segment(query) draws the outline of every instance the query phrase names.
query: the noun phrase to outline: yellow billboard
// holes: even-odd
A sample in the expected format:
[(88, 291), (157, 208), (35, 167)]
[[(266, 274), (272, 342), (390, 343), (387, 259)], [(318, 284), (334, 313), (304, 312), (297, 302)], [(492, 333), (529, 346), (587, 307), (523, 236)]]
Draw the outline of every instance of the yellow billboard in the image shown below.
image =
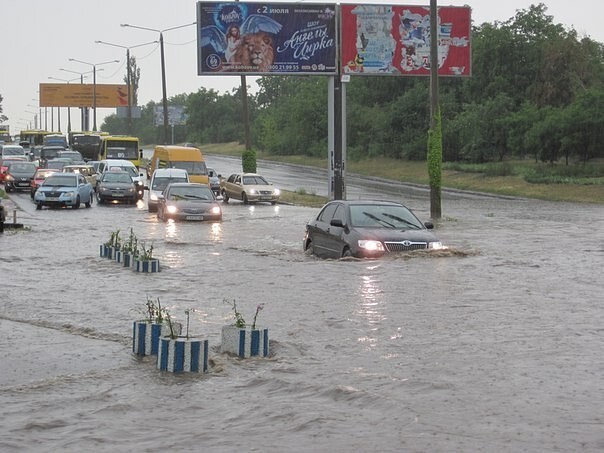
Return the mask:
[(40, 83), (39, 90), (40, 107), (94, 107), (96, 98), (96, 107), (106, 107), (110, 108), (124, 106), (128, 106), (128, 94), (127, 85), (107, 84), (71, 84), (49, 83)]

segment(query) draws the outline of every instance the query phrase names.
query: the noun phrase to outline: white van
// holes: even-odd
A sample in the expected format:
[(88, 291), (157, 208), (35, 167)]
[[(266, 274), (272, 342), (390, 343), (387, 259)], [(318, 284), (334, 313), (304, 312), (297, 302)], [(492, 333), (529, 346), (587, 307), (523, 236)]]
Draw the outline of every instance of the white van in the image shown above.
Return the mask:
[(99, 180), (102, 174), (108, 171), (117, 171), (119, 170), (126, 171), (137, 184), (138, 187), (139, 199), (142, 199), (144, 191), (144, 174), (140, 172), (133, 162), (123, 159), (106, 159), (99, 162), (98, 169), (97, 168), (98, 175), (97, 180)]
[(190, 182), (188, 174), (186, 170), (175, 168), (164, 168), (160, 169), (157, 169), (153, 172), (150, 183), (148, 187), (149, 192), (148, 197), (148, 212), (156, 212), (158, 203), (158, 195), (160, 195), (169, 183), (176, 182), (183, 182), (187, 183)]

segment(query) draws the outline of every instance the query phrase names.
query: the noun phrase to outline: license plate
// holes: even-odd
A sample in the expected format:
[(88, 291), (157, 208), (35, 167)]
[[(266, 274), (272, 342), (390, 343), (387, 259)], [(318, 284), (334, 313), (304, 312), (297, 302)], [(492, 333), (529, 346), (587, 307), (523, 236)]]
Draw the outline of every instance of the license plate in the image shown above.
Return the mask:
[(59, 197), (46, 197), (46, 200), (49, 201), (58, 201), (59, 199)]
[(29, 187), (30, 185), (26, 182), (21, 182), (16, 184), (19, 186), (22, 187)]
[(203, 220), (203, 216), (199, 215), (187, 215), (186, 217), (185, 215), (185, 220), (196, 220), (201, 221)]

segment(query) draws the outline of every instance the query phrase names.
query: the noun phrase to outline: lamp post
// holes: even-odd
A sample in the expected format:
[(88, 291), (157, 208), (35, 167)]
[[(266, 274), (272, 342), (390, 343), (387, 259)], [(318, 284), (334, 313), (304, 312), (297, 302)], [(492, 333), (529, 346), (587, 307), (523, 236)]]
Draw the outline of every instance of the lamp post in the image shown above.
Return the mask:
[(131, 79), (130, 53), (130, 49), (131, 49), (159, 42), (157, 41), (152, 41), (136, 45), (130, 46), (125, 46), (98, 40), (94, 42), (98, 44), (103, 44), (124, 49), (126, 49), (127, 78), (128, 112), (128, 133), (132, 135), (132, 102)]
[(163, 34), (164, 32), (181, 28), (197, 24), (194, 22), (178, 26), (162, 29), (162, 30), (126, 24), (121, 24), (121, 26), (150, 31), (159, 33), (160, 52), (161, 60), (162, 93), (163, 115), (164, 137), (164, 143), (167, 144), (168, 138), (168, 132), (169, 124), (167, 102), (166, 86), (165, 69), (164, 46)]
[[(41, 111), (40, 103), (39, 99), (36, 99), (32, 98), (32, 102), (33, 101), (37, 102), (37, 107), (39, 111), (39, 116), (38, 114), (39, 122), (39, 130), (40, 128), (41, 130), (42, 109)], [(36, 123), (36, 129), (38, 129), (38, 125)]]
[[(38, 129), (38, 113), (34, 113), (34, 129)], [(37, 108), (38, 107), (30, 104), (27, 104), (27, 107)], [(32, 113), (34, 112), (25, 111), (28, 113)]]
[[(65, 82), (68, 84), (73, 81), (78, 80), (83, 80), (83, 76), (80, 77), (82, 78), (64, 79), (53, 77), (48, 77), (49, 79), (54, 80)], [(70, 112), (70, 108), (68, 105), (68, 135), (71, 131), (71, 123)], [(60, 116), (59, 119), (59, 132), (61, 132), (60, 125)]]
[[(88, 107), (84, 107), (80, 107), (81, 113), (81, 128), (84, 132), (89, 130), (89, 114)], [(80, 75), (80, 83), (82, 84), (84, 83), (83, 79), (85, 78), (84, 74), (88, 74), (93, 71), (81, 72), (65, 69), (61, 68), (58, 70), (66, 72)]]
[(76, 59), (70, 58), (69, 57), (69, 61), (73, 61), (92, 66), (93, 70), (93, 126), (93, 130), (97, 132), (96, 111), (96, 67), (102, 65), (113, 63), (118, 63), (120, 60), (113, 60), (97, 63), (92, 63)]

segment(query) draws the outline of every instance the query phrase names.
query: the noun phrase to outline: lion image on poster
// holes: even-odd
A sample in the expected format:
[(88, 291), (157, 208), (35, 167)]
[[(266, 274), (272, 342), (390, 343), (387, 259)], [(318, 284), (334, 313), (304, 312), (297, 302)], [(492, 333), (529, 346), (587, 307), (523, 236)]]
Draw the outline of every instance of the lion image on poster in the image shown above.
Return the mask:
[(270, 72), (275, 58), (273, 35), (277, 34), (283, 26), (271, 18), (258, 14), (251, 14), (241, 25), (235, 24), (230, 24), (227, 29), (227, 33), (215, 25), (204, 26), (201, 30), (201, 46), (211, 46), (218, 54), (223, 56), (224, 66), (222, 70), (236, 72)]
[(245, 35), (242, 39), (239, 45), (236, 49), (229, 63), (239, 64), (249, 68), (253, 67), (253, 69), (262, 72), (268, 72), (274, 60), (274, 56), (273, 41), (271, 36), (264, 32), (259, 32)]

